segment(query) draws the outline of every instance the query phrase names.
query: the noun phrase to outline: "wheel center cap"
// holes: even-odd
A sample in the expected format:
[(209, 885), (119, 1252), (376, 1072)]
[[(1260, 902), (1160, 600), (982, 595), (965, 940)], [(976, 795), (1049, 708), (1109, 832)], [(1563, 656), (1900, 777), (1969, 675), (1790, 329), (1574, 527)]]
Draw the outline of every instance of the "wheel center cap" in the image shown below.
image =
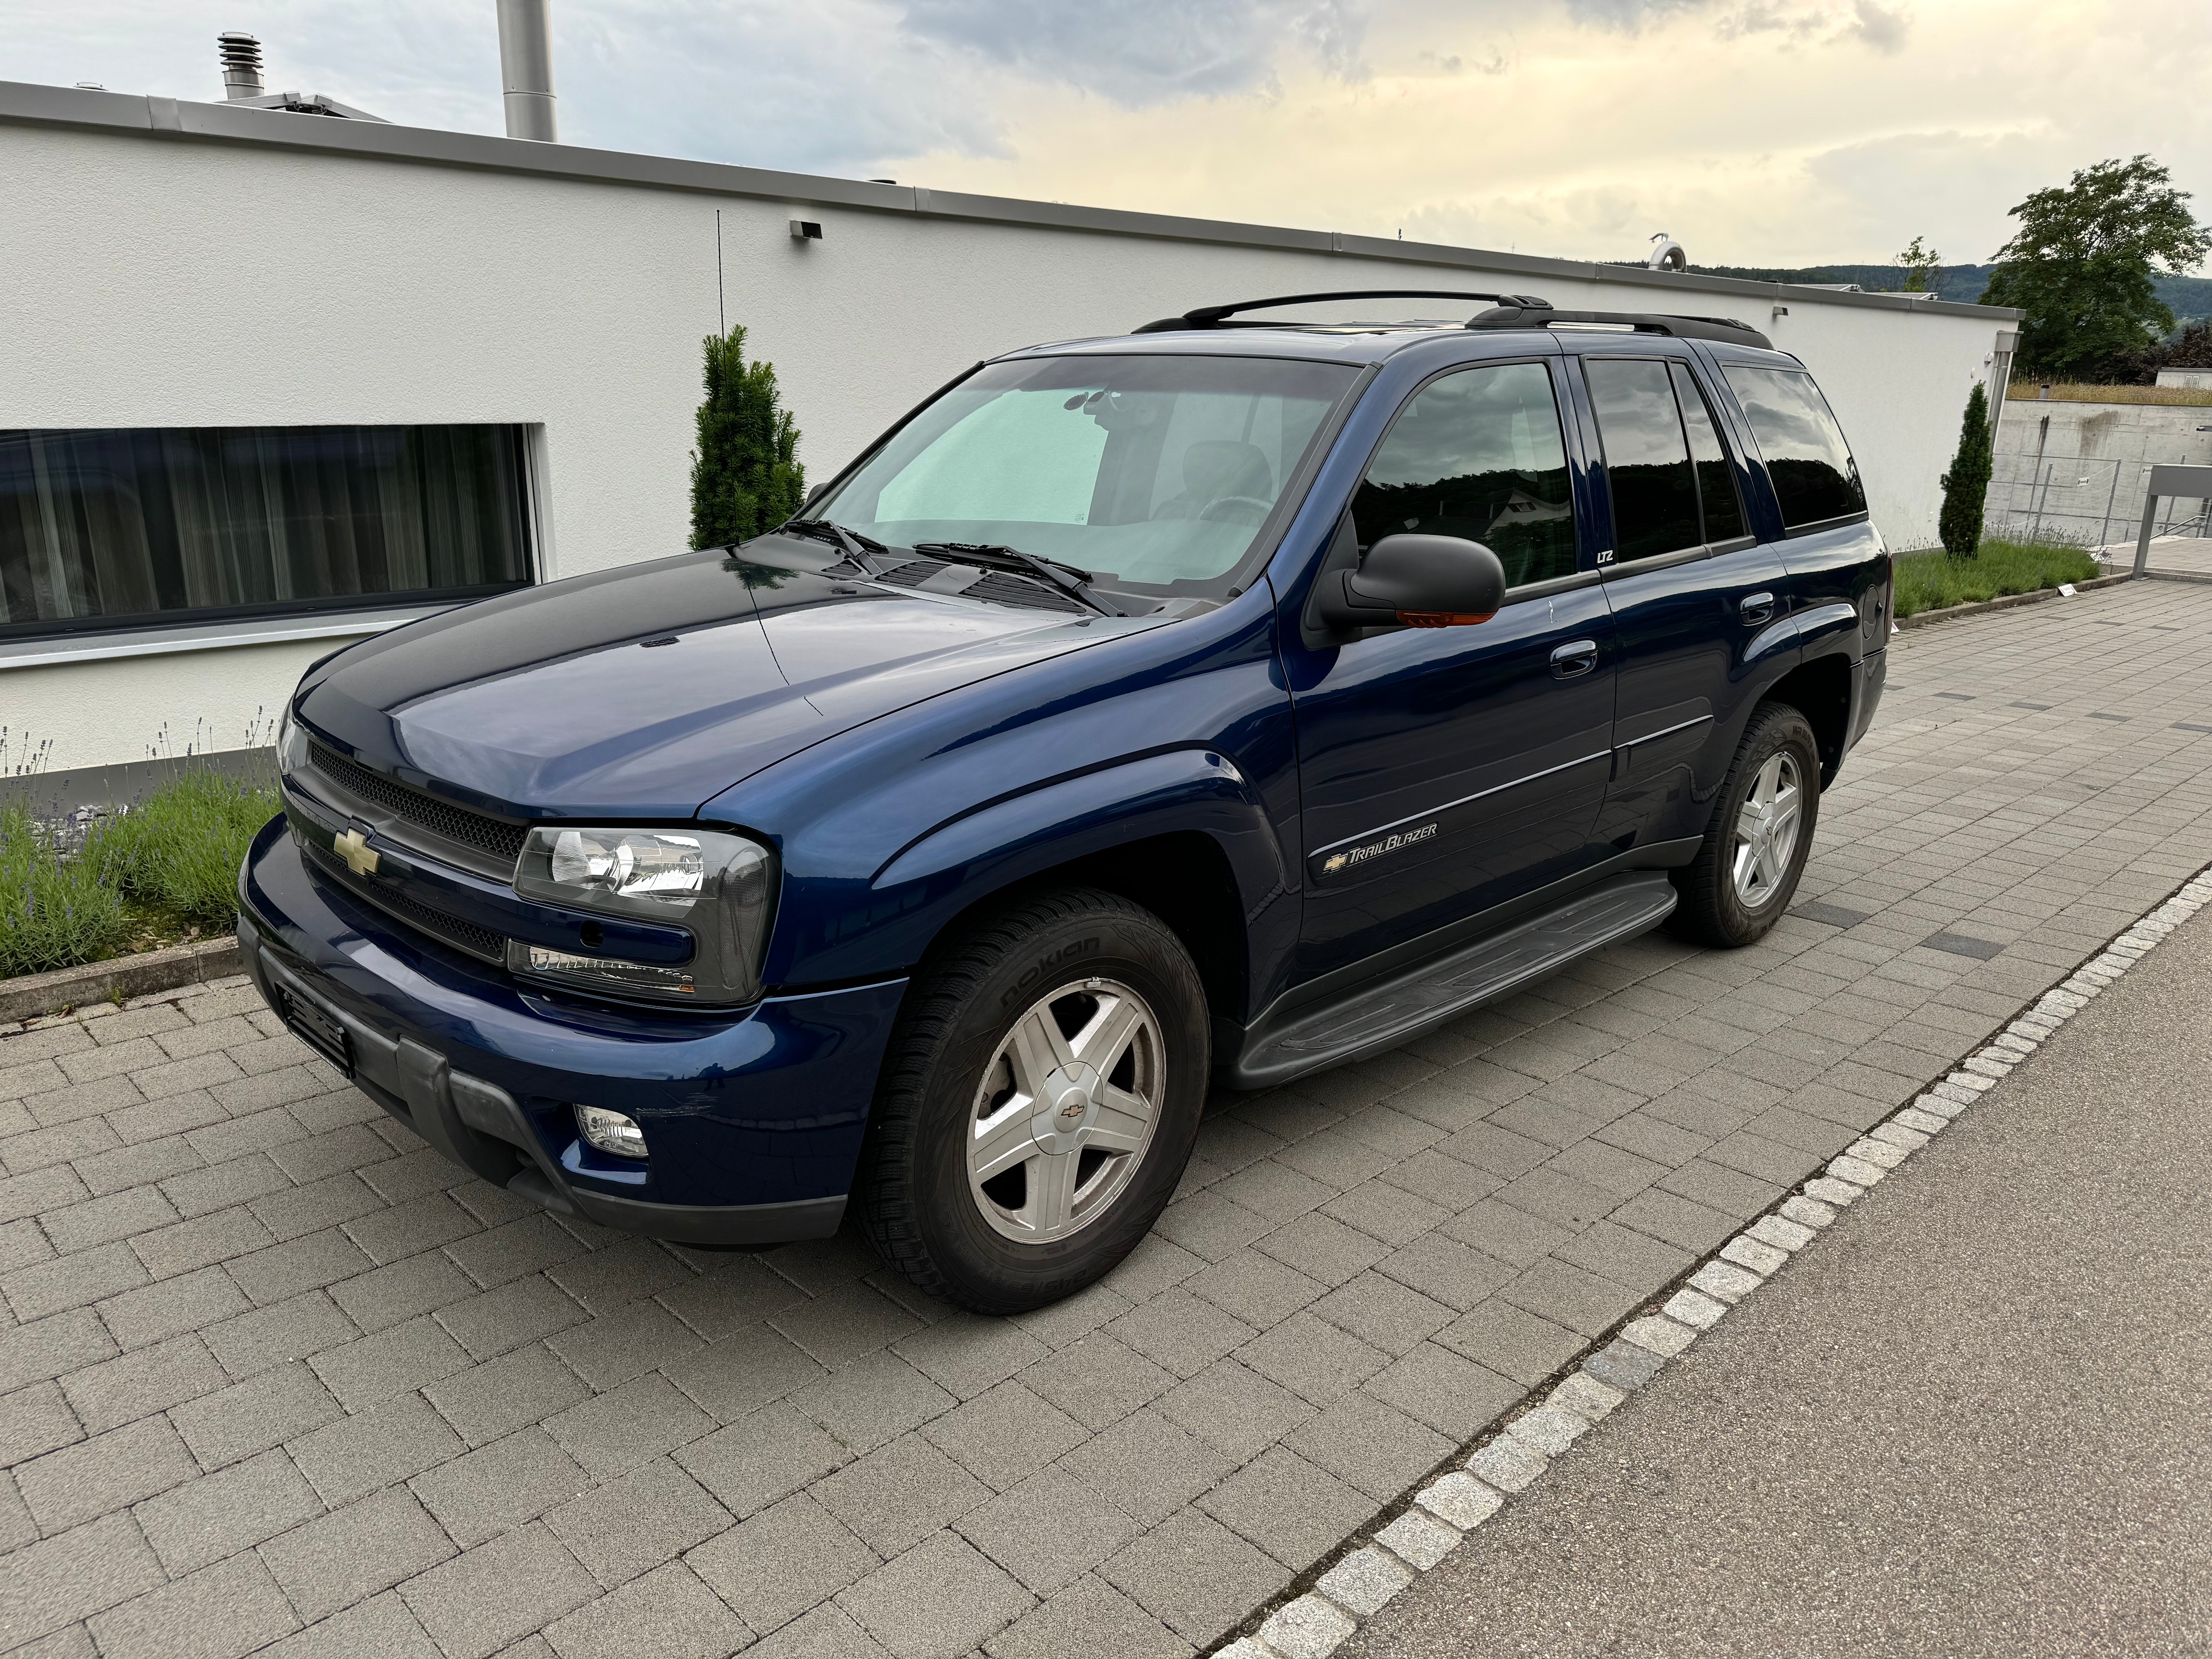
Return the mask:
[(1079, 1146), (1097, 1115), (1099, 1075), (1092, 1066), (1079, 1062), (1072, 1066), (1056, 1069), (1048, 1076), (1031, 1121), (1031, 1133), (1038, 1146), (1048, 1152), (1067, 1152)]

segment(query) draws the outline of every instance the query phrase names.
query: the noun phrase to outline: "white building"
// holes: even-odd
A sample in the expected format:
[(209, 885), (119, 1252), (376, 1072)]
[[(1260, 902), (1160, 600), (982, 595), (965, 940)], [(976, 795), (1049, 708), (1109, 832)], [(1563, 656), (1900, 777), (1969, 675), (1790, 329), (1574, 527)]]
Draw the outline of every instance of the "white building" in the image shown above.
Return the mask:
[[(1036, 341), (1117, 331), (1206, 302), (1321, 289), (1427, 288), (1540, 294), (1562, 307), (1730, 315), (1765, 331), (1816, 371), (1854, 443), (1878, 522), (1899, 547), (1933, 544), (1940, 489), (1969, 386), (2004, 367), (1999, 340), (2018, 313), (1920, 299), (1777, 286), (1359, 237), (993, 198), (257, 109), (0, 82), (0, 178), (7, 181), (0, 276), (9, 320), (0, 403), (0, 775), (40, 751), (50, 771), (112, 767), (190, 743), (222, 750), (268, 740), (270, 716), (307, 664), (342, 643), (473, 587), (562, 577), (678, 551), (687, 544), (689, 461), (703, 337), (727, 317), (776, 368), (811, 477), (824, 479), (891, 420), (975, 360)], [(794, 238), (794, 218), (820, 224), (820, 240)]]

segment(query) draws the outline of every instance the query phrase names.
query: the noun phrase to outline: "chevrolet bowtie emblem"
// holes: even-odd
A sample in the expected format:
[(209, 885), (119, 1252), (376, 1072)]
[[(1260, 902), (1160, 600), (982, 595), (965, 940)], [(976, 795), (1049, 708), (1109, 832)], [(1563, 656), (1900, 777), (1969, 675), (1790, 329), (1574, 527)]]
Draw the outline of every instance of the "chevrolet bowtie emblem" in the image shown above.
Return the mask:
[(358, 830), (349, 830), (333, 837), (333, 851), (343, 859), (356, 876), (366, 877), (376, 872), (380, 855), (368, 846), (366, 838)]

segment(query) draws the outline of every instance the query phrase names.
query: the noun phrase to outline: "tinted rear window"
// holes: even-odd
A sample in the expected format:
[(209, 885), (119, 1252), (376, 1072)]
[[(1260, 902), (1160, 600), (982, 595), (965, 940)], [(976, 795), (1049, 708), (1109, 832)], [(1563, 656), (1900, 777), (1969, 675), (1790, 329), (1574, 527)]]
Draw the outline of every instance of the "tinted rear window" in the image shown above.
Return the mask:
[(1857, 471), (1840, 428), (1810, 374), (1802, 372), (1732, 365), (1725, 369), (1729, 383), (1742, 406), (1762, 452), (1787, 526), (1795, 529), (1865, 512), (1866, 502)]

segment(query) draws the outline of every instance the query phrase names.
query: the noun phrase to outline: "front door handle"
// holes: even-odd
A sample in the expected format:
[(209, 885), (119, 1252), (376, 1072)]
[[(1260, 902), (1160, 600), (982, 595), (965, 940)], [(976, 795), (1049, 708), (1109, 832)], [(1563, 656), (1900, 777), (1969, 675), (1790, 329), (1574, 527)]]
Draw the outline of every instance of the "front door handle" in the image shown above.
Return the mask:
[(1550, 657), (1551, 670), (1554, 678), (1564, 680), (1580, 677), (1593, 671), (1598, 662), (1598, 644), (1593, 640), (1581, 640), (1565, 644), (1554, 649)]
[(1772, 619), (1776, 607), (1775, 597), (1770, 592), (1761, 592), (1746, 596), (1740, 600), (1739, 610), (1742, 623), (1750, 626), (1760, 626)]

